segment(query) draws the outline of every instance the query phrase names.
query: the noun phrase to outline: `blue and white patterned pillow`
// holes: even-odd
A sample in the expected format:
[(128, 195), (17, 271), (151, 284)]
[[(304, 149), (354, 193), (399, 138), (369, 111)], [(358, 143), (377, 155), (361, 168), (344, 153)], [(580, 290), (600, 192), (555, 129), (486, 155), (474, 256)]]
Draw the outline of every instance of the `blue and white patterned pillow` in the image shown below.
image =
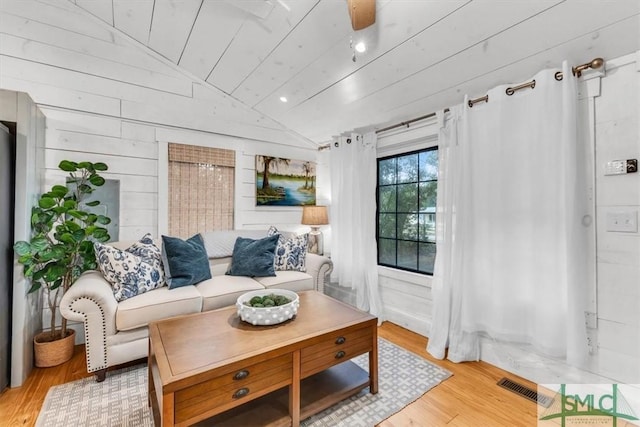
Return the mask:
[(287, 239), (278, 231), (276, 227), (271, 226), (268, 231), (268, 237), (278, 233), (279, 238), (275, 253), (274, 266), (276, 271), (284, 271), (288, 270), (306, 272), (306, 259), (308, 240), (308, 234), (297, 235)]
[(153, 243), (151, 237), (148, 233), (139, 241), (126, 250), (122, 250), (96, 242), (94, 248), (99, 268), (105, 278), (112, 286), (115, 299), (119, 302), (137, 295), (159, 287), (165, 284), (164, 272), (161, 259), (161, 251)]

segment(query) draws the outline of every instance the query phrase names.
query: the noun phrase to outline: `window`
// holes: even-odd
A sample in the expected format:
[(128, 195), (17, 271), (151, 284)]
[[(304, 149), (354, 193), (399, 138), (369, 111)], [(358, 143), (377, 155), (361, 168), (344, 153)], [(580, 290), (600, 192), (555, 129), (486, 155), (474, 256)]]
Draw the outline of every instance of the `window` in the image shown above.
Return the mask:
[(186, 238), (198, 233), (209, 231), (234, 229), (234, 187), (235, 151), (229, 150), (169, 143), (169, 234)]
[(438, 154), (437, 147), (378, 159), (377, 220), (378, 264), (420, 273), (433, 274), (434, 261), (436, 252), (435, 235), (435, 224), (438, 166)]

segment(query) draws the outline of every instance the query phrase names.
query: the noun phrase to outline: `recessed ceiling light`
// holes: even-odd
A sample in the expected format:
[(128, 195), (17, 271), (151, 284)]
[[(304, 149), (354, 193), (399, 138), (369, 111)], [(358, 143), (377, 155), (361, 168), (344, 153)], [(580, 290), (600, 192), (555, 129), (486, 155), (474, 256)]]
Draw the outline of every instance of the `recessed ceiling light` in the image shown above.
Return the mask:
[(355, 45), (355, 50), (360, 53), (364, 53), (366, 50), (366, 46), (364, 42), (360, 42)]
[(282, 96), (279, 98), (281, 102), (286, 103), (288, 101), (286, 97), (284, 96)]

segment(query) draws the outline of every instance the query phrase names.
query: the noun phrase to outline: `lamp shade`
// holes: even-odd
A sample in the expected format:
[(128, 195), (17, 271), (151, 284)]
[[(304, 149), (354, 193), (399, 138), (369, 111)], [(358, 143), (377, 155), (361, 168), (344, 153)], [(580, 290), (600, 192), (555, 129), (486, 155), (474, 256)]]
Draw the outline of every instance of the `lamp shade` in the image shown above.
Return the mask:
[(327, 208), (326, 206), (303, 206), (302, 220), (300, 224), (307, 225), (325, 225), (329, 223), (328, 221)]

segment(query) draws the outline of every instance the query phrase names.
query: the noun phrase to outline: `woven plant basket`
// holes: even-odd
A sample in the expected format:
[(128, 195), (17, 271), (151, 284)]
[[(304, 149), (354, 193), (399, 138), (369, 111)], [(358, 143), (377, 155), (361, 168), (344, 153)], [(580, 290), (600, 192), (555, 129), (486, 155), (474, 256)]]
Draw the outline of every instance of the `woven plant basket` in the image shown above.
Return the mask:
[(53, 341), (47, 341), (48, 333), (44, 332), (36, 335), (34, 339), (35, 363), (36, 367), (50, 367), (59, 365), (71, 359), (73, 355), (75, 342), (75, 331), (72, 329), (67, 329), (67, 337)]

